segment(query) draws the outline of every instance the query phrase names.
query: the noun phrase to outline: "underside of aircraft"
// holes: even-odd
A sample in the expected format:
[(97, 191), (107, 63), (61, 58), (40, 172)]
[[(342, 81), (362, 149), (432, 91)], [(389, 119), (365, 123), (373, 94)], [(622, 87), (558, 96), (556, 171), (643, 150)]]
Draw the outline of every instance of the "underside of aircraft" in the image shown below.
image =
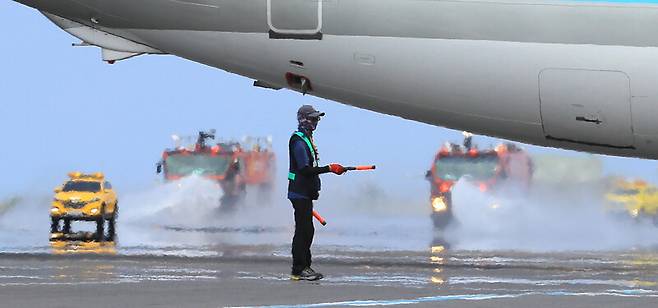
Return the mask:
[(658, 99), (658, 5), (647, 3), (585, 1), (415, 0), (325, 0), (319, 1), (293, 0), (17, 0), (42, 12), (55, 24), (81, 41), (79, 45), (101, 47), (103, 60), (112, 63), (145, 54), (171, 54), (254, 79), (255, 86), (277, 90), (284, 88), (387, 114), (436, 125), (540, 145), (622, 156), (658, 159), (658, 123), (655, 119)]

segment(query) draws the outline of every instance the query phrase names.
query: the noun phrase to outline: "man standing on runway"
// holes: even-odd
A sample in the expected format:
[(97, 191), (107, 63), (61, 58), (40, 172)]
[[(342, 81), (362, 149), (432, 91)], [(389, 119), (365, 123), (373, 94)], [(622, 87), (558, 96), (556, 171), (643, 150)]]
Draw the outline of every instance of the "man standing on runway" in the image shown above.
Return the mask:
[(346, 171), (344, 167), (338, 164), (331, 164), (323, 167), (319, 167), (318, 151), (313, 139), (313, 134), (320, 119), (326, 114), (316, 110), (310, 104), (300, 107), (297, 114), (298, 124), (298, 129), (291, 137), (289, 143), (289, 155), (290, 159), (288, 197), (294, 207), (295, 227), (295, 232), (292, 244), (292, 252), (293, 260), (291, 280), (318, 280), (323, 278), (322, 274), (314, 271), (311, 267), (311, 255), (310, 248), (314, 237), (313, 212), (313, 201), (318, 199), (321, 186), (319, 175), (330, 172), (341, 176)]

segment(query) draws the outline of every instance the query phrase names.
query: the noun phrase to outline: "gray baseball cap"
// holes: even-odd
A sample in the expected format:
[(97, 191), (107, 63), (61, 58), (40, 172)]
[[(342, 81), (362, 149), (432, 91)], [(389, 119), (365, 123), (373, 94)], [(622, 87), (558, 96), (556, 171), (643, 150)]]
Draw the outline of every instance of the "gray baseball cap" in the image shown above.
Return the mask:
[(297, 113), (298, 117), (319, 117), (326, 116), (324, 112), (317, 111), (313, 106), (309, 105), (304, 105), (299, 108), (299, 109)]

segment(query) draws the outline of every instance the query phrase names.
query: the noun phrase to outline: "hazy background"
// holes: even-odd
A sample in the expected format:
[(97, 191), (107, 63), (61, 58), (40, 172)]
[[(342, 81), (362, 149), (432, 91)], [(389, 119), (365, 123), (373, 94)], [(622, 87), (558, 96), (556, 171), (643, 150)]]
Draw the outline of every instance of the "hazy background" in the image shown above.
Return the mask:
[[(171, 134), (193, 135), (200, 129), (216, 128), (220, 137), (237, 138), (248, 135), (273, 137), (275, 151), (278, 156), (279, 190), (285, 185), (287, 170), (287, 141), (296, 124), (296, 109), (303, 104), (311, 104), (328, 114), (320, 124), (316, 136), (322, 163), (339, 162), (347, 165), (372, 163), (379, 165), (376, 172), (353, 174), (344, 177), (326, 176), (324, 183), (325, 207), (330, 200), (349, 200), (363, 207), (386, 203), (399, 210), (428, 211), (428, 185), (423, 177), (440, 145), (446, 140), (461, 141), (460, 132), (383, 115), (288, 91), (272, 91), (252, 87), (252, 80), (171, 56), (143, 56), (109, 65), (100, 60), (100, 50), (96, 48), (73, 48), (70, 44), (79, 41), (57, 28), (36, 11), (11, 1), (1, 1), (0, 6), (0, 27), (3, 41), (0, 54), (0, 200), (16, 195), (44, 196), (47, 201), (53, 188), (64, 180), (67, 172), (77, 170), (90, 172), (103, 171), (122, 195), (140, 195), (152, 188), (159, 179), (155, 174), (155, 166), (164, 148), (172, 146)], [(615, 174), (658, 182), (658, 171), (654, 161), (601, 156), (606, 174)], [(525, 148), (535, 154), (549, 153), (568, 156), (588, 154), (530, 146)], [(494, 138), (477, 137), (476, 142), (483, 146), (498, 143)], [(275, 205), (287, 205), (282, 191)], [(342, 198), (332, 199), (325, 196), (340, 194)]]

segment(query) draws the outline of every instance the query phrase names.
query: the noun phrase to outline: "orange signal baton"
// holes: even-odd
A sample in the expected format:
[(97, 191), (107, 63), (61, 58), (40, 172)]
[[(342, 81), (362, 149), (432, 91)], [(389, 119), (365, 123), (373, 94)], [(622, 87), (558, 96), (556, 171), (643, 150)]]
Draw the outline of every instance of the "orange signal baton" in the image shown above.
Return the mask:
[(348, 171), (360, 171), (375, 170), (377, 166), (373, 165), (369, 165), (367, 166), (361, 166), (349, 167), (345, 167), (345, 170)]
[(327, 222), (326, 221), (317, 211), (313, 210), (313, 215), (318, 221), (319, 222), (324, 226), (326, 226)]

